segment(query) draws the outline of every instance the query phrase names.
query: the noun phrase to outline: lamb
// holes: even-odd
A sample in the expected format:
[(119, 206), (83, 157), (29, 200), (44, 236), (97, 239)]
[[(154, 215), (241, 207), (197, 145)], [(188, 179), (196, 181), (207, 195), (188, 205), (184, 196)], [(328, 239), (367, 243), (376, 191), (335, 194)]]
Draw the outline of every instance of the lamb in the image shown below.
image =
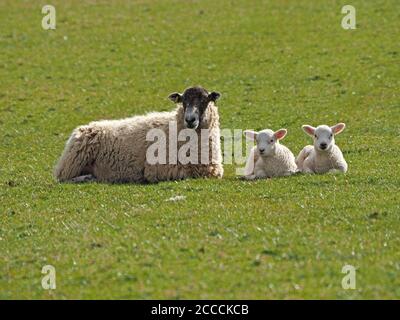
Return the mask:
[(303, 148), (297, 157), (296, 162), (300, 171), (306, 173), (315, 173), (340, 172), (344, 173), (347, 172), (348, 166), (339, 147), (335, 143), (334, 135), (341, 133), (345, 127), (345, 123), (339, 123), (331, 127), (325, 125), (321, 125), (316, 128), (309, 125), (303, 125), (302, 127), (304, 131), (314, 139), (314, 146), (309, 145)]
[[(61, 182), (79, 182), (93, 180), (112, 183), (133, 182), (139, 183), (202, 177), (222, 177), (223, 171), (220, 141), (219, 115), (215, 102), (221, 95), (217, 92), (209, 92), (201, 87), (192, 87), (186, 89), (183, 94), (174, 92), (168, 98), (177, 104), (176, 110), (169, 112), (155, 112), (140, 116), (136, 116), (120, 120), (106, 120), (93, 122), (75, 129), (67, 142), (63, 153), (54, 171), (56, 179)], [(173, 155), (184, 145), (184, 141), (174, 141), (172, 135), (184, 132), (186, 136), (198, 138), (196, 142), (200, 140), (204, 130), (208, 135), (198, 150), (189, 149), (202, 157), (202, 162), (182, 162)], [(169, 163), (148, 161), (150, 147), (155, 145), (153, 132), (165, 134), (164, 149), (157, 150), (159, 156), (169, 156)]]
[(288, 176), (297, 172), (297, 168), (294, 155), (287, 147), (279, 143), (287, 134), (287, 129), (281, 129), (275, 132), (269, 129), (266, 129), (259, 132), (248, 130), (244, 131), (246, 138), (250, 140), (256, 140), (257, 145), (252, 148), (245, 167), (244, 179), (251, 180), (259, 178), (269, 178), (283, 176)]

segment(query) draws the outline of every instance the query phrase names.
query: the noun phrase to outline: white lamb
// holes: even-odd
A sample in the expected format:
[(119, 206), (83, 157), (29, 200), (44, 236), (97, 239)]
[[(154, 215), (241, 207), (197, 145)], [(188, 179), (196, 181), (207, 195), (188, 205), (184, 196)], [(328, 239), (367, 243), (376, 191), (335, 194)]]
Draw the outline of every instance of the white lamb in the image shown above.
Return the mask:
[(347, 171), (348, 166), (339, 147), (335, 143), (334, 135), (341, 133), (345, 127), (345, 123), (339, 123), (334, 126), (330, 127), (326, 125), (321, 125), (316, 128), (308, 125), (303, 125), (302, 127), (304, 131), (314, 139), (314, 146), (309, 145), (303, 148), (296, 160), (298, 168), (301, 172), (308, 173), (345, 172)]
[(297, 168), (294, 155), (287, 147), (278, 142), (285, 137), (287, 133), (287, 129), (281, 129), (275, 132), (269, 129), (266, 129), (259, 132), (248, 130), (244, 131), (246, 138), (250, 140), (256, 140), (257, 145), (252, 148), (246, 164), (244, 176), (245, 179), (252, 180), (258, 178), (268, 178), (282, 176), (288, 176), (297, 172)]

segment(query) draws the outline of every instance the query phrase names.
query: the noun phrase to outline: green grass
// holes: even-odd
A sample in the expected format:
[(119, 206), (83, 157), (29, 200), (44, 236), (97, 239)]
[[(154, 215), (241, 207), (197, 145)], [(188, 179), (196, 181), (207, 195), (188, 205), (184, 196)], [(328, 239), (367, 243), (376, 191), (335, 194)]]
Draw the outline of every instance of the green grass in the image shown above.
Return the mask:
[[(0, 298), (140, 298), (216, 298), (251, 299), (292, 298), (351, 299), (400, 298), (400, 230), (399, 101), (400, 50), (399, 46), (400, 4), (397, 0), (355, 0), (350, 3), (357, 8), (357, 30), (342, 30), (341, 25), (343, 1), (131, 1), (50, 1), (57, 9), (57, 30), (46, 31), (41, 28), (41, 8), (47, 1), (6, 1), (0, 4)], [(296, 176), (282, 179), (247, 182), (236, 179), (235, 165), (226, 165), (223, 180), (192, 180), (151, 185), (59, 184), (53, 180), (52, 170), (73, 127), (98, 119), (116, 119), (153, 110), (168, 110), (174, 107), (167, 99), (168, 94), (196, 84), (222, 92), (219, 104), (222, 128), (253, 129), (286, 127), (290, 132), (284, 142), (296, 154), (309, 140), (300, 128), (303, 123), (313, 124), (345, 122), (348, 128), (336, 139), (350, 165), (347, 175)], [(49, 292), (41, 288), (41, 268), (48, 263), (57, 270), (57, 289)], [(341, 269), (346, 263), (357, 267), (357, 290), (343, 290)], [(175, 202), (165, 201), (176, 195), (186, 196), (186, 200)]]

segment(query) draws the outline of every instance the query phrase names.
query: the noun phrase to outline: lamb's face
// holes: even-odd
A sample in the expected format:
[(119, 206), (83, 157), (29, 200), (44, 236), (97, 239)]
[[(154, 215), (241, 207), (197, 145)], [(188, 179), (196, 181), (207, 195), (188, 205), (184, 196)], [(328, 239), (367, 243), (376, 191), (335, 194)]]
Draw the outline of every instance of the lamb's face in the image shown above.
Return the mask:
[(276, 150), (276, 146), (280, 139), (283, 139), (287, 132), (287, 129), (281, 129), (275, 132), (269, 129), (266, 129), (259, 132), (256, 132), (249, 130), (244, 131), (244, 133), (249, 140), (255, 140), (257, 145), (257, 149), (261, 157), (266, 157), (273, 156)]
[(335, 144), (335, 140), (334, 135), (339, 133), (343, 131), (345, 127), (345, 123), (340, 123), (332, 127), (325, 125), (321, 125), (316, 128), (306, 125), (303, 126), (303, 130), (309, 135), (313, 137), (314, 143), (314, 147), (318, 150), (324, 152), (324, 151), (328, 152), (332, 149)]
[(321, 151), (330, 151), (335, 143), (333, 132), (332, 132), (331, 128), (325, 125), (321, 125), (316, 128), (314, 135), (314, 147)]
[(172, 93), (169, 97), (171, 100), (177, 103), (182, 103), (184, 110), (184, 123), (187, 128), (197, 129), (209, 104), (212, 100), (214, 102), (220, 97), (220, 93), (214, 92), (208, 93), (204, 88), (200, 87), (192, 87), (185, 90), (183, 94), (176, 93)]

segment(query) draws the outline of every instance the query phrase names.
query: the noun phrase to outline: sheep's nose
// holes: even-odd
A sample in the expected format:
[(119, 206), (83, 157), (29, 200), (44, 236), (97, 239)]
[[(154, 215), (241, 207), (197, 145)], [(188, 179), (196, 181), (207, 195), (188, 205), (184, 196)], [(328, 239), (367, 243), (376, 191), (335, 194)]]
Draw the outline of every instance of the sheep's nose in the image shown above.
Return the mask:
[(262, 153), (266, 150), (263, 148), (261, 148), (259, 149), (260, 153)]
[(321, 150), (322, 148), (323, 150), (327, 148), (327, 144), (325, 143), (321, 143), (320, 146)]
[(193, 124), (195, 121), (195, 117), (188, 117), (184, 120), (188, 123), (186, 124)]

